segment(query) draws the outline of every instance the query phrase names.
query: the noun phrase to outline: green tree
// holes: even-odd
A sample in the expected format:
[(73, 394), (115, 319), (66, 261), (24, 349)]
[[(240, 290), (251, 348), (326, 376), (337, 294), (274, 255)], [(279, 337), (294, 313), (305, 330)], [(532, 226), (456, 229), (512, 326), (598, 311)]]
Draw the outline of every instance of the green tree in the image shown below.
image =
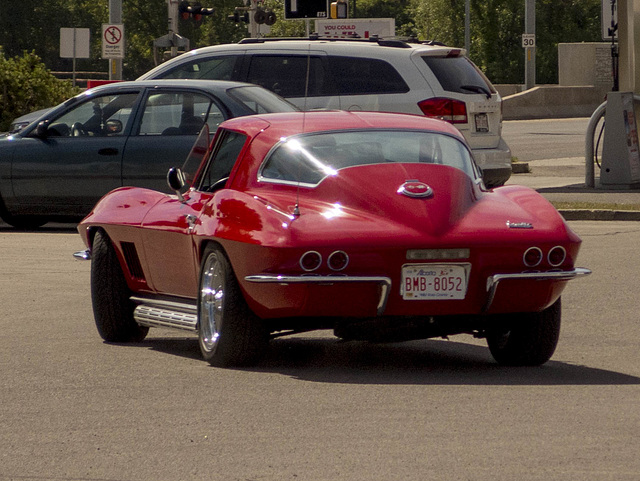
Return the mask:
[(13, 119), (29, 112), (53, 106), (78, 93), (79, 89), (73, 88), (70, 81), (60, 80), (53, 76), (38, 56), (34, 53), (25, 52), (22, 56), (7, 58), (0, 50), (0, 131), (6, 131)]
[[(470, 0), (471, 12), (470, 30), (471, 36), (470, 57), (488, 76), (495, 83), (524, 83), (524, 52), (521, 46), (521, 36), (524, 31), (524, 0)], [(536, 0), (536, 79), (539, 84), (558, 82), (558, 66), (557, 47), (559, 43), (591, 41), (600, 41), (600, 0)], [(412, 21), (405, 27), (421, 38), (438, 40), (448, 45), (464, 47), (464, 18), (465, 0), (409, 0), (408, 10)]]
[[(71, 71), (71, 60), (59, 58), (59, 28), (64, 27), (82, 27), (91, 29), (91, 59), (78, 60), (77, 70), (108, 71), (108, 61), (101, 59), (101, 23), (108, 23), (108, 0), (50, 0), (34, 3), (0, 1), (0, 43), (8, 56), (21, 55), (24, 50), (35, 51), (51, 70)], [(524, 79), (524, 52), (521, 46), (521, 36), (524, 30), (524, 0), (471, 0), (471, 41), (470, 56), (495, 83), (522, 83)], [(465, 0), (350, 0), (351, 14), (359, 18), (374, 17), (395, 17), (397, 35), (411, 35), (459, 47), (464, 47), (464, 18)], [(536, 62), (538, 83), (557, 83), (557, 44), (564, 42), (600, 41), (600, 0), (536, 0), (537, 34)], [(168, 33), (166, 0), (123, 0), (126, 56), (124, 63), (124, 78), (133, 79), (154, 66), (153, 40)], [(203, 6), (215, 8), (215, 14), (202, 20), (197, 26), (192, 20), (180, 20), (179, 33), (189, 39), (192, 48), (236, 41), (249, 36), (246, 24), (229, 22), (228, 17), (235, 8), (244, 6), (243, 0), (200, 0)], [(274, 11), (279, 18), (268, 36), (304, 36), (305, 21), (284, 21), (284, 0), (264, 0), (264, 6)]]

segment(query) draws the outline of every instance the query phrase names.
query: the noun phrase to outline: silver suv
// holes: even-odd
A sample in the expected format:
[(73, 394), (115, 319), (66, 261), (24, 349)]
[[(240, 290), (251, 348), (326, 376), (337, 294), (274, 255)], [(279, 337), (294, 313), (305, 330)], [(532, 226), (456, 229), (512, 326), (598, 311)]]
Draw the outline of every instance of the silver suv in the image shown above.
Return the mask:
[(501, 98), (488, 79), (465, 55), (464, 50), (428, 43), (412, 43), (396, 40), (367, 39), (335, 40), (311, 37), (307, 39), (246, 39), (238, 43), (212, 46), (191, 51), (162, 64), (143, 75), (138, 79), (172, 78), (237, 80), (257, 84), (277, 93), (304, 110), (317, 109), (367, 110), (411, 113), (440, 118), (451, 122), (463, 133), (473, 152), (488, 187), (502, 185), (511, 176), (511, 152), (501, 136), (502, 125)]

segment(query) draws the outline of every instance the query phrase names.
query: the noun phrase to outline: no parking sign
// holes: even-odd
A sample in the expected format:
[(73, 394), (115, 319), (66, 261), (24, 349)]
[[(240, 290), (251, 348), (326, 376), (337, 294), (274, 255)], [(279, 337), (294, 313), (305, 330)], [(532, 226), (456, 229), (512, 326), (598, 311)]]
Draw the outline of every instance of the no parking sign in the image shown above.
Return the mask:
[(124, 26), (121, 24), (102, 24), (102, 59), (120, 59), (124, 58)]

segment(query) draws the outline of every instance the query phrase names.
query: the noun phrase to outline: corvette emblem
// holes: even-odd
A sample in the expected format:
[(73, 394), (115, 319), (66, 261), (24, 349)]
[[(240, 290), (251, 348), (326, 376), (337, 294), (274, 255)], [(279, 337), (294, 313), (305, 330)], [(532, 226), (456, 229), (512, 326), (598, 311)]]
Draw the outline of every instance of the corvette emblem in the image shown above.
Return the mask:
[(408, 180), (398, 188), (397, 193), (405, 195), (412, 198), (427, 198), (433, 196), (433, 189), (429, 186), (421, 181), (415, 180)]

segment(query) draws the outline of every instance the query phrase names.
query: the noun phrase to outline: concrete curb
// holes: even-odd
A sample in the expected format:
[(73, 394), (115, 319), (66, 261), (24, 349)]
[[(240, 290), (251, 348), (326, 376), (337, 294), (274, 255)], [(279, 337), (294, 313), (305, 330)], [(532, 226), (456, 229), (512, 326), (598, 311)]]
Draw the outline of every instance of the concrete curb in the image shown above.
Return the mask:
[(640, 221), (640, 211), (625, 211), (617, 210), (595, 209), (559, 209), (560, 214), (568, 221), (579, 220), (612, 221)]

